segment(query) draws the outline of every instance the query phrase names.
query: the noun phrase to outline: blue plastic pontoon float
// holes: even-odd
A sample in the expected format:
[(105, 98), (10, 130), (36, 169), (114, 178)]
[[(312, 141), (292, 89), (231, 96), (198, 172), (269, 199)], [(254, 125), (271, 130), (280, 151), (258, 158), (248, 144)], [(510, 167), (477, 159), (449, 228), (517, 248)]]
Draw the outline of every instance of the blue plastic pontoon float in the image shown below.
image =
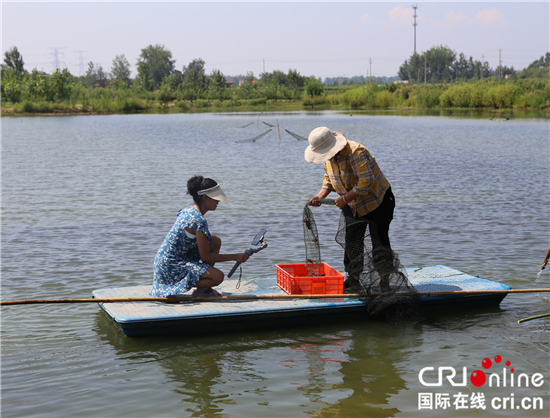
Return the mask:
[[(367, 316), (366, 301), (352, 298), (338, 298), (327, 295), (326, 299), (238, 300), (214, 302), (187, 302), (171, 304), (160, 302), (129, 302), (99, 303), (100, 307), (121, 331), (128, 337), (142, 337), (158, 335), (181, 335), (211, 332), (212, 328), (225, 331), (243, 331), (273, 327), (285, 327), (309, 324), (316, 324), (357, 318), (359, 313)], [(470, 275), (448, 267), (440, 266), (406, 269), (409, 280), (419, 292), (509, 290), (509, 286)], [(422, 296), (421, 314), (450, 310), (497, 307), (507, 293), (489, 293), (487, 294), (466, 294), (435, 296)], [(239, 289), (235, 289), (235, 281), (226, 281), (216, 288), (225, 296), (277, 294), (287, 295), (276, 283), (276, 278), (242, 279)], [(147, 297), (151, 286), (142, 286), (98, 289), (92, 292), (93, 298), (134, 298)]]

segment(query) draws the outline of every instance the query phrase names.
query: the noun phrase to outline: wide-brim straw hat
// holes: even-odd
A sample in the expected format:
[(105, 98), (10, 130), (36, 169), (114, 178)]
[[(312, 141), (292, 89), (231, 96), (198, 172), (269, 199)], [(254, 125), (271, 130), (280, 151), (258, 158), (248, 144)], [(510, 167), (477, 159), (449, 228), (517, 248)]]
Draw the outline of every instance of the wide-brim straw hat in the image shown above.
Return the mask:
[(219, 184), (216, 184), (216, 186), (207, 189), (201, 190), (196, 193), (199, 195), (206, 195), (215, 200), (227, 202), (230, 202), (229, 198), (228, 198), (222, 190)]
[(333, 157), (347, 145), (347, 139), (342, 134), (334, 132), (326, 127), (318, 127), (311, 132), (308, 139), (309, 145), (305, 151), (305, 160), (310, 163), (319, 164), (326, 162)]

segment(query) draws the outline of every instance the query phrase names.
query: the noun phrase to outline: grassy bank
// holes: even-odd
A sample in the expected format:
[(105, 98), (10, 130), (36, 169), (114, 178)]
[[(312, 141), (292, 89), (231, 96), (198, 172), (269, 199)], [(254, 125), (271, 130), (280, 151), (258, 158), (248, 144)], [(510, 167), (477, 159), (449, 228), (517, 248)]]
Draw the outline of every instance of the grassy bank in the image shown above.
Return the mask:
[(491, 81), (432, 85), (420, 85), (392, 84), (380, 86), (373, 84), (351, 87), (326, 89), (324, 93), (314, 97), (304, 96), (295, 100), (262, 97), (262, 90), (255, 91), (254, 98), (242, 98), (243, 93), (236, 88), (227, 89), (224, 99), (205, 98), (193, 100), (179, 99), (177, 94), (166, 94), (166, 91), (148, 92), (140, 92), (133, 90), (119, 90), (107, 88), (91, 88), (79, 87), (73, 91), (69, 99), (61, 101), (24, 100), (19, 103), (2, 103), (2, 116), (31, 115), (152, 113), (167, 112), (244, 111), (267, 111), (322, 110), (348, 110), (352, 111), (380, 109), (404, 109), (427, 110), (464, 109), (476, 111), (509, 110), (545, 112), (550, 111), (550, 81), (542, 79), (524, 79), (520, 80)]

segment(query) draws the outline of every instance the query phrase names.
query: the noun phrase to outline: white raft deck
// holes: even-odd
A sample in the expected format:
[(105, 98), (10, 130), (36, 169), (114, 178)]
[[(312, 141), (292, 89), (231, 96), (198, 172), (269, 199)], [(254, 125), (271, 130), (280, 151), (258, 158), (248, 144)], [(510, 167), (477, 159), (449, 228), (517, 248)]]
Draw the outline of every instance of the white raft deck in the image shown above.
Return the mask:
[[(359, 314), (367, 315), (367, 301), (354, 298), (335, 298), (328, 295), (326, 299), (235, 300), (219, 302), (199, 302), (193, 301), (170, 304), (159, 302), (131, 302), (99, 303), (100, 307), (121, 331), (128, 337), (139, 337), (159, 335), (174, 335), (197, 334), (211, 331), (213, 325), (217, 330), (232, 331), (244, 331), (254, 329), (265, 329), (271, 327), (285, 327), (357, 318)], [(419, 292), (506, 290), (510, 290), (509, 286), (470, 275), (445, 266), (406, 269), (409, 280)], [(468, 294), (437, 296), (423, 296), (421, 313), (478, 308), (497, 307), (507, 293), (488, 294)], [(227, 280), (216, 288), (225, 296), (252, 295), (286, 295), (274, 278), (242, 279), (239, 289), (236, 289), (237, 280)], [(148, 297), (151, 285), (143, 286), (98, 289), (92, 292), (93, 298), (131, 298)]]

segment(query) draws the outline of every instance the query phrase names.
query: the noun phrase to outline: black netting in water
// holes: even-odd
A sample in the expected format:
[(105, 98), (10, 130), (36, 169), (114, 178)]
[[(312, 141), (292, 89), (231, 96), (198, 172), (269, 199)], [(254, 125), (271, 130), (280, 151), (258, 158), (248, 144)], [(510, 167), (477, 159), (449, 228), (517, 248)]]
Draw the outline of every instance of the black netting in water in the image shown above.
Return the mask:
[[(364, 219), (354, 217), (350, 208), (346, 207), (342, 211), (338, 229), (335, 240), (344, 250), (344, 264), (347, 275), (346, 282), (349, 286), (349, 293), (360, 293), (362, 297), (368, 300), (367, 308), (372, 315), (382, 316), (395, 321), (416, 321), (420, 319), (419, 310), (421, 301), (417, 291), (408, 280), (405, 269), (400, 263), (398, 256), (388, 247), (381, 244), (378, 238), (375, 224)], [(304, 206), (303, 217), (303, 225), (306, 254), (306, 265), (309, 271), (318, 271), (318, 264), (322, 262), (317, 228), (309, 202)], [(335, 207), (333, 199), (321, 199), (322, 206)]]

